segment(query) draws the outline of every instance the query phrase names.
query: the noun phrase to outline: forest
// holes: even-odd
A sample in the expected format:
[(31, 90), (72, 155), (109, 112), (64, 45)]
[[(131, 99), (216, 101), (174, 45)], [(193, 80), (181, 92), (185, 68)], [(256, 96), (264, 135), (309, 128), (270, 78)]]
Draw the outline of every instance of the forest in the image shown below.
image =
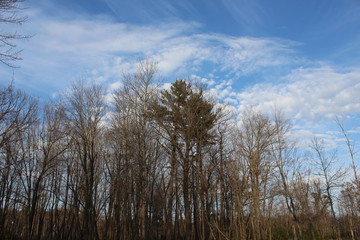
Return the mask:
[[(124, 74), (122, 86), (112, 94), (111, 100), (106, 98), (106, 91), (102, 86), (81, 81), (73, 84), (59, 99), (41, 105), (37, 99), (19, 90), (13, 84), (0, 88), (0, 239), (45, 239), (49, 240), (82, 239), (90, 240), (149, 239), (199, 239), (240, 240), (280, 239), (360, 239), (360, 186), (357, 172), (355, 148), (343, 125), (337, 120), (338, 126), (345, 140), (342, 144), (347, 148), (347, 159), (339, 159), (335, 152), (329, 151), (322, 139), (314, 137), (306, 148), (300, 148), (292, 136), (292, 123), (278, 111), (270, 117), (250, 107), (237, 117), (219, 100), (209, 94), (203, 85), (188, 79), (176, 79), (169, 89), (162, 89), (156, 81), (157, 65), (150, 61), (141, 61), (134, 73)], [(343, 169), (345, 160), (351, 164)]]

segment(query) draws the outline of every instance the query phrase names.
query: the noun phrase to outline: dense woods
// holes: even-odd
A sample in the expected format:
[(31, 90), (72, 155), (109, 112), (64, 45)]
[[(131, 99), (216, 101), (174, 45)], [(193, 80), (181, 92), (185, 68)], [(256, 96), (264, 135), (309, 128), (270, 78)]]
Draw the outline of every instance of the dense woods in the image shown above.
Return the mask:
[[(97, 85), (90, 85), (83, 81), (74, 84), (58, 101), (40, 105), (37, 100), (12, 86), (2, 86), (0, 94), (0, 239), (47, 239), (51, 240), (70, 239), (102, 240), (137, 239), (202, 239), (253, 239), (295, 239), (360, 239), (360, 190), (355, 150), (344, 126), (338, 121), (339, 129), (345, 140), (343, 144), (348, 150), (348, 159), (340, 159), (335, 153), (328, 150), (322, 139), (314, 138), (308, 147), (299, 149), (292, 137), (292, 124), (277, 111), (270, 117), (250, 107), (240, 114), (240, 119), (235, 118), (224, 105), (208, 94), (205, 87), (198, 83), (180, 79), (173, 82), (170, 89), (162, 89), (156, 85), (156, 65), (148, 60), (139, 64), (135, 73), (125, 75), (122, 86), (113, 93), (111, 102), (105, 98), (106, 90)], [(350, 162), (347, 171), (339, 166), (345, 166), (344, 162)]]

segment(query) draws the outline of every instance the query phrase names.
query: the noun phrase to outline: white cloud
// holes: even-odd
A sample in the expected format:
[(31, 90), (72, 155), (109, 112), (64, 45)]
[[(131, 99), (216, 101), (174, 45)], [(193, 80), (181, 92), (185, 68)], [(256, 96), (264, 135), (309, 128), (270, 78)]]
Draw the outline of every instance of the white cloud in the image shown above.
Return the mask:
[(356, 134), (360, 134), (360, 127), (355, 127), (355, 128), (348, 131), (350, 133)]
[(262, 23), (263, 21), (263, 17), (264, 11), (258, 1), (251, 1), (241, 0), (233, 1), (223, 0), (221, 1), (229, 12), (230, 14), (237, 22), (239, 24), (244, 28), (247, 29), (251, 29), (251, 26), (257, 25)]
[(339, 115), (355, 114), (360, 113), (360, 69), (355, 69), (345, 72), (340, 72), (328, 66), (324, 66), (317, 68), (302, 68), (294, 70), (291, 74), (285, 77), (286, 82), (278, 84), (258, 84), (250, 88), (243, 92), (239, 93), (239, 98), (241, 102), (242, 106), (249, 105), (253, 105), (263, 112), (273, 111), (275, 107), (280, 109), (288, 116), (294, 116), (298, 119), (310, 120), (315, 121), (326, 118), (332, 119)]
[(197, 47), (189, 44), (182, 44), (177, 46), (178, 45), (170, 46), (169, 48), (163, 49), (160, 50), (160, 54), (155, 55), (154, 59), (158, 62), (158, 64), (159, 68), (162, 73), (163, 74), (167, 75), (176, 70), (179, 69), (183, 71), (186, 71), (186, 67), (187, 67), (184, 63), (190, 60), (190, 59), (194, 59), (194, 56), (197, 50)]
[(336, 134), (328, 133), (329, 132), (324, 133), (314, 128), (307, 128), (303, 126), (301, 126), (297, 128), (292, 129), (291, 136), (298, 144), (298, 148), (299, 147), (302, 149), (308, 149), (311, 144), (312, 141), (315, 137), (322, 140), (324, 143), (325, 148), (328, 150), (333, 150), (337, 148), (338, 144), (341, 140)]
[[(209, 88), (209, 94), (216, 97), (226, 104), (237, 108), (238, 115), (247, 107), (251, 106), (260, 111), (270, 116), (274, 115), (274, 111), (279, 110), (295, 124), (292, 135), (303, 149), (308, 148), (312, 138), (317, 137), (324, 140), (327, 149), (335, 149), (343, 139), (335, 122), (335, 117), (346, 118), (360, 113), (360, 94), (360, 69), (348, 69), (348, 71), (340, 71), (332, 67), (324, 65), (316, 68), (299, 68), (293, 71), (288, 75), (283, 77), (282, 82), (278, 83), (259, 83), (244, 90), (235, 89), (232, 80), (218, 82)], [(359, 128), (353, 127), (348, 133), (359, 133)]]
[(171, 88), (171, 84), (169, 83), (164, 83), (161, 87), (161, 89), (168, 90), (172, 89)]
[[(203, 77), (193, 74), (191, 74), (190, 77), (190, 79), (203, 84), (208, 87), (208, 86), (212, 86), (216, 84), (216, 81), (214, 79), (210, 79)], [(212, 76), (209, 76), (213, 78), (214, 78), (213, 74)]]
[[(289, 117), (316, 122), (320, 119), (330, 119), (338, 115), (360, 114), (360, 68), (341, 71), (329, 66), (309, 67), (309, 61), (298, 56), (294, 49), (300, 43), (279, 39), (238, 37), (216, 34), (202, 34), (198, 24), (191, 22), (174, 22), (142, 26), (116, 22), (107, 16), (90, 16), (58, 11), (52, 16), (43, 13), (38, 9), (30, 9), (29, 22), (25, 24), (23, 29), (27, 29), (29, 35), (35, 35), (21, 46), (24, 50), (21, 68), (15, 71), (16, 81), (21, 81), (24, 88), (39, 89), (45, 95), (62, 90), (81, 77), (86, 77), (93, 81), (108, 85), (110, 89), (117, 88), (120, 84), (122, 73), (132, 71), (137, 61), (150, 56), (159, 63), (160, 74), (169, 80), (190, 76), (209, 85), (209, 94), (230, 105), (228, 108), (237, 107), (240, 111), (247, 105), (252, 105), (266, 113), (271, 113), (275, 108), (280, 109)], [(259, 83), (244, 90), (236, 90), (235, 83), (254, 73), (262, 74), (268, 68), (282, 69), (292, 67), (307, 63), (305, 68), (297, 68), (283, 78), (281, 83), (263, 83)], [(315, 132), (308, 129), (304, 132), (298, 132), (300, 136), (309, 136)], [(111, 100), (111, 94), (107, 94), (107, 101)], [(0, 76), (6, 76), (4, 72), (0, 70)], [(166, 83), (163, 87), (168, 89), (170, 85)], [(281, 77), (283, 72), (277, 74)]]
[[(185, 77), (201, 71), (204, 65), (209, 64), (213, 66), (211, 70), (239, 76), (261, 71), (265, 67), (280, 66), (293, 63), (292, 57), (293, 52), (292, 47), (294, 43), (277, 39), (272, 39), (241, 37), (234, 37), (216, 34), (198, 34), (199, 25), (192, 22), (174, 22), (143, 26), (117, 22), (106, 16), (90, 16), (66, 12), (58, 9), (54, 15), (45, 14), (39, 9), (33, 8), (29, 10), (29, 21), (24, 27), (29, 35), (34, 35), (20, 47), (24, 49), (21, 69), (16, 72), (23, 87), (28, 88), (38, 88), (40, 91), (45, 84), (53, 91), (63, 88), (81, 77), (88, 77), (92, 80), (104, 83), (118, 80), (121, 76), (121, 72), (131, 71), (137, 61), (146, 57), (151, 57), (158, 61), (160, 73), (165, 77)], [(61, 18), (63, 12), (65, 17)], [(47, 94), (47, 90), (42, 94)]]
[(118, 81), (114, 81), (116, 82), (111, 83), (108, 88), (110, 90), (108, 91), (113, 91), (118, 89), (122, 86), (122, 82)]
[(277, 39), (267, 39), (243, 37), (237, 38), (225, 36), (215, 36), (214, 39), (218, 40), (221, 44), (218, 50), (219, 59), (222, 64), (222, 70), (235, 71), (240, 75), (248, 74), (259, 70), (265, 67), (269, 67), (293, 64), (299, 61), (298, 59), (292, 56), (295, 51), (291, 48), (298, 43)]

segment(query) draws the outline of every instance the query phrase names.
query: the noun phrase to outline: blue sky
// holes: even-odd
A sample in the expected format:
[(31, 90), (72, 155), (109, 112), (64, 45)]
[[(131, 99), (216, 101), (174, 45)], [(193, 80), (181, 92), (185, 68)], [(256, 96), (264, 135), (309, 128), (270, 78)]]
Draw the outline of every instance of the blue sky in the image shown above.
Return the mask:
[(286, 116), (292, 119), (298, 138), (306, 138), (315, 134), (325, 139), (329, 145), (335, 147), (341, 145), (341, 137), (334, 123), (334, 117), (340, 117), (354, 139), (359, 139), (360, 96), (360, 1), (356, 0), (295, 0), (184, 0), (180, 1), (164, 0), (90, 0), (86, 1), (50, 0), (46, 1), (24, 1), (27, 9), (23, 11), (29, 20), (15, 30), (13, 26), (3, 26), (6, 31), (17, 31), (34, 37), (17, 42), (24, 60), (18, 62), (19, 68), (11, 69), (0, 65), (0, 76), (5, 85), (14, 77), (16, 86), (44, 101), (52, 99), (68, 88), (70, 84), (82, 78), (102, 84), (110, 90), (121, 86), (121, 73), (132, 71), (139, 59), (151, 58), (158, 62), (160, 76), (164, 83), (180, 78), (190, 77), (208, 83), (210, 92), (239, 112), (249, 104), (270, 115), (274, 108), (281, 109)]

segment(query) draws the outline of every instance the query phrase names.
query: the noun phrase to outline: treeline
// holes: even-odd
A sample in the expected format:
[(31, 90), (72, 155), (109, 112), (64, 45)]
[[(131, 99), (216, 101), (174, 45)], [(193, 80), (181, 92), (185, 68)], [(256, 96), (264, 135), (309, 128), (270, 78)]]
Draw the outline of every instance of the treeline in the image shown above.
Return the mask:
[(268, 116), (250, 108), (242, 113), (240, 122), (235, 120), (220, 103), (210, 97), (201, 85), (183, 80), (176, 80), (167, 91), (155, 86), (156, 64), (147, 61), (140, 63), (135, 73), (124, 76), (123, 85), (113, 95), (112, 104), (105, 100), (105, 91), (99, 85), (88, 85), (83, 82), (76, 83), (59, 101), (41, 107), (34, 98), (11, 86), (3, 87), (0, 92), (0, 239), (98, 240), (141, 239), (224, 239), (259, 239), (360, 239), (360, 186), (357, 174), (354, 149), (343, 127), (339, 124), (347, 144), (352, 162), (347, 172), (338, 167), (336, 155), (326, 150), (324, 142), (320, 139), (314, 138), (305, 155), (303, 149), (299, 152), (291, 136), (291, 124), (278, 113)]

